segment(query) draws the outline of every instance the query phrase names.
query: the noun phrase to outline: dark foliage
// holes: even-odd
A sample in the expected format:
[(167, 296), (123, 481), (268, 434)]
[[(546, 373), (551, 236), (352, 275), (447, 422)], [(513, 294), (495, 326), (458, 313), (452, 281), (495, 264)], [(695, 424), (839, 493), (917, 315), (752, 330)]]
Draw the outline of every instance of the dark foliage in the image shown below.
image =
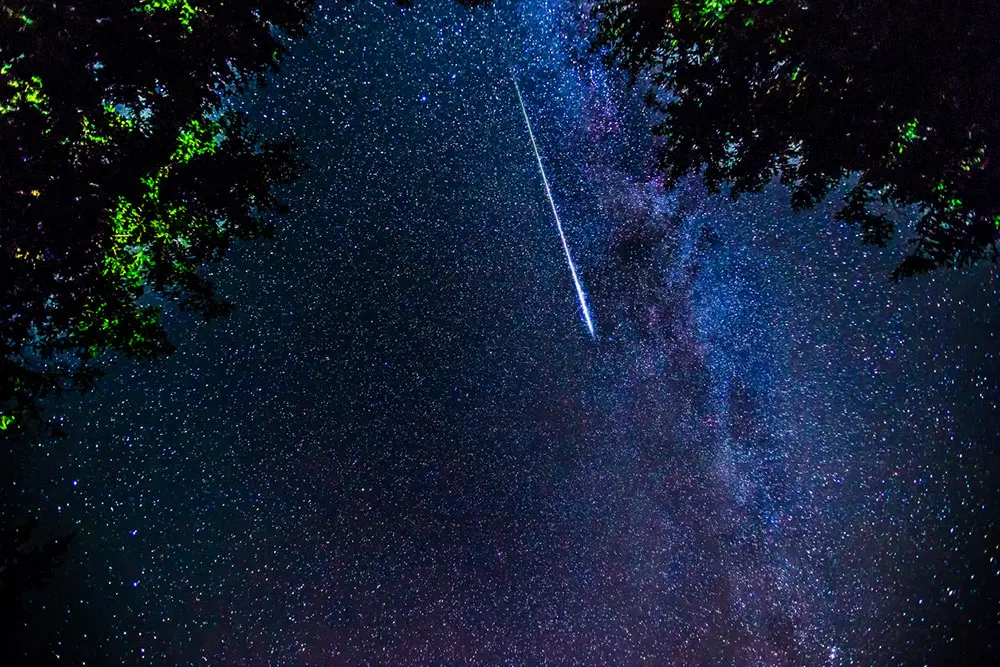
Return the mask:
[(33, 519), (17, 525), (0, 525), (0, 662), (12, 665), (29, 664), (19, 647), (26, 643), (28, 629), (24, 623), (24, 596), (30, 592), (39, 591), (51, 583), (56, 572), (64, 562), (73, 539), (72, 534), (50, 539), (37, 544), (37, 521)]
[(290, 142), (267, 142), (248, 128), (241, 114), (225, 104), (228, 95), (262, 82), (285, 52), (284, 39), (304, 34), (313, 0), (255, 0), (243, 3), (220, 0), (108, 0), (74, 3), (27, 0), (0, 3), (0, 268), (0, 431), (9, 437), (58, 435), (58, 428), (40, 418), (39, 405), (49, 393), (90, 388), (100, 372), (94, 362), (106, 351), (151, 358), (171, 351), (159, 321), (160, 308), (142, 297), (150, 292), (207, 317), (226, 313), (230, 307), (216, 298), (202, 271), (206, 263), (218, 261), (235, 239), (255, 239), (271, 233), (265, 214), (277, 206), (272, 186), (292, 180), (298, 168)]
[(893, 274), (898, 278), (947, 266), (965, 266), (987, 257), (996, 261), (1000, 203), (1000, 57), (1000, 5), (992, 0), (891, 0), (883, 2), (829, 0), (599, 0), (592, 11), (600, 23), (595, 45), (612, 62), (652, 81), (648, 102), (663, 118), (656, 131), (662, 138), (661, 167), (667, 186), (684, 175), (700, 171), (706, 184), (715, 191), (729, 183), (732, 196), (757, 191), (776, 177), (791, 189), (793, 208), (811, 208), (847, 178), (851, 184), (837, 217), (859, 226), (864, 242), (885, 246), (895, 231), (887, 212), (914, 205), (920, 214), (910, 253)]

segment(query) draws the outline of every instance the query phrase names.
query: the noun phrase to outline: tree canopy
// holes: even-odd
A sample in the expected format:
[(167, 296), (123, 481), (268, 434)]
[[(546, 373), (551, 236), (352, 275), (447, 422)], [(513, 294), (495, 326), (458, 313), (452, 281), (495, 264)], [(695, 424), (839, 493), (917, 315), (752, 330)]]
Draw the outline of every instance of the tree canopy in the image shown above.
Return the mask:
[(897, 278), (945, 267), (967, 266), (987, 257), (996, 262), (1000, 206), (1000, 65), (1000, 5), (992, 0), (889, 0), (881, 3), (841, 0), (598, 0), (592, 11), (600, 27), (593, 43), (608, 61), (650, 81), (647, 103), (661, 115), (654, 132), (662, 137), (659, 162), (667, 186), (686, 174), (699, 173), (711, 191), (730, 184), (732, 196), (757, 191), (777, 177), (790, 188), (793, 209), (815, 206), (842, 182), (848, 184), (837, 218), (859, 226), (864, 242), (885, 246), (895, 234), (890, 211), (914, 205), (919, 214), (909, 253), (893, 274)]
[(38, 411), (39, 399), (53, 391), (88, 388), (99, 372), (95, 362), (106, 351), (151, 358), (171, 350), (160, 321), (162, 303), (175, 302), (179, 307), (211, 317), (228, 311), (202, 273), (205, 264), (219, 260), (234, 240), (260, 238), (271, 231), (265, 214), (279, 206), (272, 186), (292, 180), (298, 168), (291, 141), (265, 141), (227, 100), (250, 85), (260, 84), (285, 53), (285, 39), (303, 34), (311, 13), (313, 0), (255, 0), (237, 3), (220, 0), (106, 0), (72, 4), (25, 0), (0, 4), (0, 179), (0, 433), (9, 436), (52, 434)]

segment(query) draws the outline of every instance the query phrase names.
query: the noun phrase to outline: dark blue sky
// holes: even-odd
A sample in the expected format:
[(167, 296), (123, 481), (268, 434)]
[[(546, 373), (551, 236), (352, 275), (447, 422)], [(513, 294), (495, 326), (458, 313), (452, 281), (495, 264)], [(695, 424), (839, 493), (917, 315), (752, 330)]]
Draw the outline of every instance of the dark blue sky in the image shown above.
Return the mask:
[[(273, 84), (245, 104), (266, 134), (296, 134), (311, 168), (285, 195), (291, 208), (274, 242), (238, 248), (216, 272), (220, 292), (239, 306), (233, 317), (207, 325), (177, 315), (170, 324), (178, 353), (153, 365), (120, 363), (93, 394), (67, 408), (72, 441), (37, 454), (29, 498), (46, 518), (80, 530), (70, 576), (47, 593), (69, 621), (61, 639), (119, 660), (166, 664), (539, 664), (884, 664), (922, 659), (940, 663), (996, 622), (997, 492), (997, 294), (991, 267), (890, 283), (888, 276), (902, 249), (872, 252), (824, 208), (792, 216), (780, 188), (731, 202), (690, 183), (670, 194), (654, 183), (652, 143), (638, 92), (602, 70), (584, 48), (585, 19), (565, 2), (504, 4), (475, 12), (433, 1), (405, 11), (389, 3), (362, 2), (347, 9), (322, 2), (311, 36), (297, 44)], [(510, 79), (517, 75), (596, 323), (598, 342), (587, 335)]]

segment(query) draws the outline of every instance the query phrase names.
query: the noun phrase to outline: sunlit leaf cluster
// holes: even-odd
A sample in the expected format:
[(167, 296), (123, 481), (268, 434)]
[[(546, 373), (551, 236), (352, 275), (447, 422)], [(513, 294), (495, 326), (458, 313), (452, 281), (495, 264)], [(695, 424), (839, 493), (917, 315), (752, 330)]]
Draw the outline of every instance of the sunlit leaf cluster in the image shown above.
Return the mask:
[(3, 96), (0, 100), (0, 115), (6, 115), (20, 110), (27, 105), (43, 114), (48, 114), (46, 107), (48, 100), (42, 89), (42, 82), (41, 77), (34, 75), (27, 79), (20, 79), (9, 76), (9, 67), (7, 72), (0, 74), (3, 79)]
[(201, 12), (197, 7), (193, 5), (187, 0), (148, 0), (141, 5), (142, 12), (153, 13), (159, 11), (171, 12), (176, 13), (180, 22), (189, 33), (193, 30), (193, 25)]

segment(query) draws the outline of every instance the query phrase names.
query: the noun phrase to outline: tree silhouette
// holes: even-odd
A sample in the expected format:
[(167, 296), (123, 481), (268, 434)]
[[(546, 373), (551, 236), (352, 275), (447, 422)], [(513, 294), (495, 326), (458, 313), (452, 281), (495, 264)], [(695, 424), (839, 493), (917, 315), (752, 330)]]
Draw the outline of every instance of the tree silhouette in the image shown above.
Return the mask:
[(29, 630), (24, 621), (23, 597), (29, 592), (41, 590), (53, 581), (56, 571), (63, 565), (74, 536), (69, 534), (49, 539), (35, 546), (38, 523), (34, 518), (17, 525), (3, 523), (0, 527), (0, 620), (0, 654), (5, 664), (15, 665), (28, 664), (27, 658), (20, 650), (26, 643), (25, 633)]
[(698, 171), (713, 192), (729, 183), (731, 196), (757, 191), (776, 177), (791, 190), (793, 209), (811, 208), (847, 178), (848, 188), (837, 218), (858, 225), (864, 242), (885, 246), (895, 233), (887, 213), (898, 207), (915, 206), (919, 217), (910, 253), (894, 272), (895, 279), (947, 266), (965, 266), (987, 257), (996, 262), (1000, 204), (1000, 56), (1000, 5), (990, 0), (889, 0), (882, 2), (840, 0), (598, 0), (592, 11), (600, 26), (593, 43), (609, 63), (625, 67), (634, 78), (645, 74), (651, 84), (646, 103), (662, 115), (654, 133), (662, 137), (660, 164), (666, 185), (672, 185), (683, 175)]
[(57, 435), (59, 427), (40, 418), (39, 403), (49, 393), (90, 387), (101, 372), (95, 361), (108, 350), (138, 357), (155, 357), (171, 350), (159, 320), (164, 301), (211, 318), (230, 309), (214, 295), (202, 267), (221, 258), (235, 239), (255, 239), (271, 233), (265, 215), (278, 206), (272, 186), (293, 180), (299, 167), (290, 141), (267, 141), (254, 132), (226, 99), (253, 84), (261, 84), (285, 52), (284, 40), (304, 34), (313, 0), (254, 0), (245, 4), (215, 0), (108, 0), (72, 4), (25, 0), (0, 3), (0, 188), (0, 431), (6, 437)]

